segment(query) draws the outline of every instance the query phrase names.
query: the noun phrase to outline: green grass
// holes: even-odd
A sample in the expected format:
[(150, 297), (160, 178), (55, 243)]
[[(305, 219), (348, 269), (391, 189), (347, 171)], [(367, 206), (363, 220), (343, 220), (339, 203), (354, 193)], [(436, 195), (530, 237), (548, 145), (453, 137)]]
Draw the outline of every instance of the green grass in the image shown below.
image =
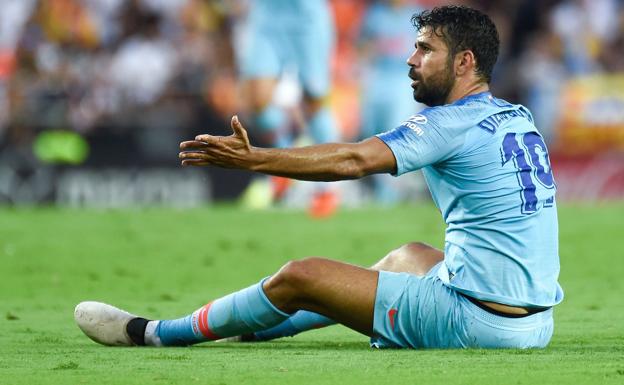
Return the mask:
[(298, 212), (244, 212), (228, 206), (189, 211), (158, 209), (130, 211), (87, 211), (48, 209), (0, 209), (0, 384), (202, 384), (361, 384), (365, 383), (526, 384), (624, 384), (624, 204), (596, 206), (565, 206), (560, 209), (561, 282), (567, 297), (556, 309), (556, 330), (549, 348), (542, 350), (398, 351), (369, 349), (366, 338), (340, 326), (305, 333), (294, 338), (263, 344), (204, 344), (188, 348), (109, 348), (97, 345), (86, 338), (72, 322), (74, 304), (87, 299), (102, 300), (150, 317), (176, 317), (188, 313), (211, 299), (250, 284), (275, 271), (287, 260), (316, 254), (368, 266), (394, 247), (411, 240), (422, 240), (439, 247), (443, 244), (443, 224), (433, 206), (347, 211), (325, 222), (311, 221)]

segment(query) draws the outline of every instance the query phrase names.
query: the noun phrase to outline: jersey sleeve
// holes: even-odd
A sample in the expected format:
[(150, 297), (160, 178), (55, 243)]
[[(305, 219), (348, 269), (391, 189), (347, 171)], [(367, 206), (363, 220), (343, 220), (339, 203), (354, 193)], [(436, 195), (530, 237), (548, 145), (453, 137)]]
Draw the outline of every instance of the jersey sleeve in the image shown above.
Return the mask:
[(390, 148), (396, 159), (397, 167), (396, 176), (412, 171), (437, 163), (451, 156), (458, 147), (460, 143), (458, 132), (453, 133), (449, 125), (445, 125), (437, 114), (429, 113), (425, 110), (419, 114), (413, 116), (399, 126), (392, 130), (376, 135), (380, 139)]

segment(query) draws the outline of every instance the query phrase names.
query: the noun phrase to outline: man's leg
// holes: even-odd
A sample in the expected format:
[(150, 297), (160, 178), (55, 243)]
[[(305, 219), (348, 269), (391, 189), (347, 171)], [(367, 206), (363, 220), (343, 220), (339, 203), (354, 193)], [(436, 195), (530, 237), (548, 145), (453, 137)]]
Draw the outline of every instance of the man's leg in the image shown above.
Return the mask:
[(322, 328), (336, 324), (333, 320), (320, 314), (304, 310), (300, 310), (278, 325), (268, 329), (249, 334), (238, 336), (232, 339), (228, 339), (228, 341), (245, 342), (255, 342), (268, 341), (280, 338), (291, 337), (309, 330)]
[(260, 283), (216, 300), (185, 317), (176, 320), (152, 321), (137, 317), (108, 305), (90, 302), (78, 304), (74, 316), (80, 328), (93, 340), (108, 345), (150, 345), (163, 346), (186, 345), (248, 333), (272, 327), (284, 321), (290, 314), (303, 309), (324, 315), (366, 335), (372, 335), (372, 329), (378, 272), (352, 265), (320, 258), (310, 258), (300, 261), (290, 262), (276, 274)]
[[(329, 98), (331, 91), (331, 61), (335, 39), (333, 21), (329, 10), (318, 8), (314, 13), (314, 23), (309, 23), (312, 30), (295, 37), (296, 45), (294, 60), (297, 64), (300, 81), (303, 91), (303, 108), (306, 124), (307, 132), (316, 144), (340, 141), (340, 133), (329, 105)], [(315, 191), (308, 207), (308, 214), (314, 218), (326, 218), (334, 214), (338, 208), (340, 203), (339, 191), (336, 186), (325, 183), (315, 185)]]
[(268, 296), (278, 307), (288, 313), (293, 313), (298, 310), (306, 310), (324, 315), (348, 327), (371, 337), (372, 332), (374, 307), (377, 284), (378, 272), (373, 270), (335, 261), (319, 258), (310, 258), (302, 261), (290, 262), (276, 275), (267, 280), (264, 286)]
[[(286, 112), (281, 108), (273, 103), (273, 95), (278, 82), (278, 76), (273, 77), (260, 77), (246, 79), (243, 83), (243, 92), (247, 99), (249, 109), (252, 115), (255, 133), (263, 142), (272, 147), (283, 148), (290, 146), (292, 139), (288, 128)], [(267, 208), (284, 193), (288, 186), (287, 179), (279, 177), (260, 176), (254, 177), (241, 196), (241, 201), (244, 206), (257, 209)]]
[[(421, 242), (411, 242), (400, 247), (392, 251), (370, 268), (377, 271), (405, 272), (419, 276), (423, 276), (439, 262), (443, 260), (444, 256), (442, 251)], [(331, 319), (322, 315), (309, 311), (301, 310), (296, 313), (275, 327), (248, 335), (241, 336), (241, 341), (266, 341), (278, 338), (286, 337), (290, 337), (308, 330), (321, 328), (332, 325), (336, 323)]]
[[(241, 39), (235, 46), (237, 50), (237, 62), (242, 89), (242, 93), (250, 113), (253, 115), (253, 124), (257, 134), (262, 137), (264, 141), (275, 147), (282, 147), (287, 143), (280, 143), (283, 139), (282, 130), (286, 120), (285, 112), (273, 104), (274, 91), (284, 68), (284, 49), (283, 38), (280, 34), (272, 32), (265, 25), (252, 22), (250, 17), (250, 22), (246, 27)], [(263, 12), (258, 7), (251, 7), (250, 13)]]
[(310, 135), (316, 144), (332, 142), (336, 142), (340, 139), (337, 125), (328, 104), (328, 96), (318, 97), (313, 97), (308, 95), (304, 95), (303, 106), (304, 112)]
[(291, 141), (289, 137), (289, 133), (285, 132), (287, 118), (282, 108), (273, 104), (273, 97), (278, 81), (278, 77), (263, 77), (259, 78), (252, 78), (245, 81), (243, 88), (248, 100), (250, 110), (253, 116), (254, 126), (263, 140), (272, 146), (281, 148), (289, 146)]
[(400, 273), (404, 272), (420, 276), (424, 276), (438, 263), (444, 259), (444, 252), (421, 242), (410, 242), (394, 250), (389, 253), (372, 267), (373, 270), (381, 270)]

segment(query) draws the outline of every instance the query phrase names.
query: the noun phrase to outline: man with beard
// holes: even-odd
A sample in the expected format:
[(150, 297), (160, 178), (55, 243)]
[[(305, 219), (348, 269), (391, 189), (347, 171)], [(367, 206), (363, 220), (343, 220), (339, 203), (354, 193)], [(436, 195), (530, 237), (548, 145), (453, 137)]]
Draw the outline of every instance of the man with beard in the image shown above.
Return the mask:
[(401, 174), (422, 168), (434, 201), (447, 224), (444, 251), (416, 242), (399, 247), (369, 269), (321, 258), (309, 258), (288, 263), (273, 275), (256, 284), (213, 301), (182, 319), (151, 321), (99, 302), (83, 302), (76, 307), (75, 318), (80, 328), (95, 341), (108, 345), (176, 346), (242, 335), (261, 340), (294, 333), (313, 327), (338, 322), (371, 337), (373, 347), (448, 348), (534, 348), (547, 346), (553, 331), (552, 307), (564, 297), (557, 281), (559, 269), (555, 188), (546, 147), (527, 108), (492, 97), (487, 88), (500, 45), (496, 28), (488, 16), (467, 7), (445, 6), (414, 15), (412, 20), (418, 31), (414, 51), (407, 61), (415, 100), (430, 106), (396, 128), (358, 143), (320, 145), (291, 149), (265, 149), (251, 146), (246, 132), (236, 116), (232, 120), (233, 135), (226, 137), (202, 135), (181, 144), (182, 165), (239, 168), (304, 180), (327, 181), (358, 178), (375, 173)]

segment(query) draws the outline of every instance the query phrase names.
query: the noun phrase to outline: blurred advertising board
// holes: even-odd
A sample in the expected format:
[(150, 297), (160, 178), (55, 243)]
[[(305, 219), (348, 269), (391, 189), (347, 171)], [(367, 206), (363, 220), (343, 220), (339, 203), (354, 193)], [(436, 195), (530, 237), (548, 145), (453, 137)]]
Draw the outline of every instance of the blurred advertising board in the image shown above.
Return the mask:
[(555, 128), (556, 132), (554, 147), (552, 147), (556, 153), (571, 156), (589, 156), (594, 154), (614, 151), (624, 153), (624, 74), (610, 75), (603, 74), (571, 79), (564, 88), (562, 94), (559, 120)]
[(624, 199), (624, 158), (622, 154), (600, 155), (566, 156), (553, 154), (551, 160), (557, 186), (557, 196), (560, 201), (589, 201), (620, 200)]
[(160, 168), (142, 169), (102, 169), (51, 167), (41, 167), (26, 172), (6, 166), (0, 166), (0, 204), (17, 205), (31, 205), (52, 204), (69, 207), (123, 208), (130, 207), (164, 206), (171, 207), (196, 207), (211, 202), (214, 194), (209, 176), (195, 170), (181, 170)]
[(611, 200), (624, 199), (624, 74), (602, 74), (570, 79), (564, 87), (561, 96), (559, 119), (555, 127), (554, 141), (551, 145), (552, 161), (558, 187), (558, 197), (563, 200)]

